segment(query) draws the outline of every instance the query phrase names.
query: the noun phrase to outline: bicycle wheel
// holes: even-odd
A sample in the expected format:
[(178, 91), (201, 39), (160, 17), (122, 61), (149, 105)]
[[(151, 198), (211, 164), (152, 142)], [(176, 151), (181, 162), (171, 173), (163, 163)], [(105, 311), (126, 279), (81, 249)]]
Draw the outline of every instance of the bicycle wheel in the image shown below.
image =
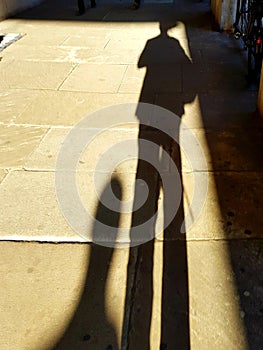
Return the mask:
[(237, 5), (236, 16), (234, 26), (234, 36), (238, 39), (241, 37), (243, 39), (245, 47), (246, 47), (246, 36), (248, 25), (248, 12), (251, 0), (238, 0)]
[(248, 75), (250, 80), (254, 80), (258, 82), (260, 77), (262, 64), (263, 54), (263, 46), (262, 42), (263, 36), (262, 19), (263, 18), (259, 17), (253, 20), (251, 29), (249, 34), (248, 41)]

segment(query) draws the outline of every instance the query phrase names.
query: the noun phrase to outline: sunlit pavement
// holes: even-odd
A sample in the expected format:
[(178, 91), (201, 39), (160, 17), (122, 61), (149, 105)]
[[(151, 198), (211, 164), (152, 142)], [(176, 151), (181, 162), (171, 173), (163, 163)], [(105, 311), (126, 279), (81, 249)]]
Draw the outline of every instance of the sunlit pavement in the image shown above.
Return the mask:
[[(96, 9), (88, 8), (83, 16), (76, 16), (76, 1), (46, 1), (40, 6), (1, 22), (1, 33), (21, 33), (23, 37), (0, 52), (0, 129), (1, 137), (0, 180), (1, 213), (0, 224), (0, 266), (1, 350), (28, 350), (127, 349), (131, 350), (164, 349), (234, 349), (262, 349), (263, 330), (262, 173), (262, 124), (256, 113), (257, 87), (247, 85), (245, 56), (243, 50), (230, 34), (216, 32), (210, 13), (208, 1), (144, 2), (139, 10), (131, 11), (129, 2), (99, 0)], [(182, 151), (179, 157), (183, 185), (184, 213), (192, 213), (190, 204), (194, 191), (194, 178), (198, 175), (198, 186), (208, 182), (208, 190), (204, 198), (200, 198), (201, 214), (182, 236), (176, 223), (152, 241), (131, 249), (113, 248), (121, 242), (117, 231), (115, 244), (108, 248), (90, 243), (100, 234), (94, 220), (87, 220), (85, 238), (71, 228), (60, 211), (55, 186), (56, 162), (60, 149), (73, 126), (85, 117), (92, 118), (95, 111), (105, 122), (105, 112), (99, 110), (120, 104), (132, 104), (146, 101), (170, 110), (181, 118), (180, 138), (184, 138), (185, 130), (190, 130), (201, 146), (206, 160), (205, 166), (197, 157), (192, 165), (186, 153)], [(107, 187), (110, 159), (96, 171), (96, 165), (104, 153), (115, 144), (138, 138), (139, 120), (134, 116), (133, 124), (114, 125), (115, 113), (109, 113), (112, 127), (102, 133), (104, 122), (97, 126), (98, 132), (79, 160), (77, 181), (82, 203), (96, 218), (104, 220), (108, 211), (98, 203)], [(122, 199), (133, 201), (137, 159), (130, 159), (114, 168), (114, 184)], [(109, 219), (118, 222), (116, 231), (131, 224), (131, 214)], [(166, 199), (161, 190), (154, 200), (161, 208)], [(173, 145), (167, 150), (171, 159), (178, 157), (178, 149)], [(156, 226), (160, 227), (165, 216), (165, 205), (158, 215)], [(169, 177), (171, 173), (170, 160), (162, 166), (162, 172)], [(160, 38), (160, 25), (169, 27), (168, 37)], [(101, 179), (97, 193), (93, 187), (94, 172)], [(198, 147), (194, 144), (187, 149), (191, 154)], [(150, 48), (150, 54), (144, 54)]]

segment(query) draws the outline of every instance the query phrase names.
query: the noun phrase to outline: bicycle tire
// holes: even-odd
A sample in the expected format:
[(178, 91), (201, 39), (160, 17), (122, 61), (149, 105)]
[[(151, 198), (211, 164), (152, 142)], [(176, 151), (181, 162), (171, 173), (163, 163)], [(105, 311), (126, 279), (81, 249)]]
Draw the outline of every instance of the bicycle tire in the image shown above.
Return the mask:
[(248, 11), (250, 4), (250, 0), (238, 0), (236, 12), (236, 16), (234, 26), (234, 34), (237, 39), (241, 37), (244, 42), (244, 46), (246, 46), (246, 36), (248, 25)]
[(249, 35), (248, 40), (248, 76), (250, 80), (254, 80), (258, 82), (260, 77), (262, 65), (263, 53), (263, 49), (262, 38), (263, 34), (262, 23), (262, 18), (257, 18), (252, 19), (253, 22)]

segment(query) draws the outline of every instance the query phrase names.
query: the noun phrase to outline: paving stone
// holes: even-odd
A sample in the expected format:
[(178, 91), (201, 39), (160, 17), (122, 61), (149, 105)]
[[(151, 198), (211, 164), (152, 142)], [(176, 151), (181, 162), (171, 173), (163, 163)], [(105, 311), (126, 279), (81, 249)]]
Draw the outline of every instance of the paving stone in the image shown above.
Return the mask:
[[(3, 198), (3, 211), (4, 215), (1, 220), (1, 239), (27, 239), (65, 241), (82, 241), (83, 239), (74, 233), (68, 226), (59, 210), (55, 194), (54, 177), (53, 173), (32, 172), (12, 172), (5, 180), (1, 187), (1, 198)], [(260, 200), (262, 194), (260, 188), (261, 183), (260, 176), (255, 173), (221, 173), (209, 178), (209, 189), (200, 217), (187, 232), (187, 240), (213, 239), (262, 238), (262, 220), (257, 214), (261, 207)], [(93, 174), (84, 173), (77, 176), (77, 182), (83, 204), (93, 218), (98, 201), (97, 195), (94, 191)], [(134, 175), (130, 174), (127, 178), (127, 173), (120, 174), (113, 176), (120, 182), (123, 193), (123, 198), (129, 198), (129, 210), (131, 213), (134, 193), (133, 185)], [(191, 201), (193, 175), (184, 174), (185, 202), (185, 215), (188, 214), (188, 208)], [(96, 181), (99, 198), (110, 178), (110, 174), (97, 174)], [(174, 221), (168, 228), (167, 240), (181, 240), (184, 236), (178, 233), (179, 227)], [(122, 215), (120, 227), (129, 227), (131, 215)], [(92, 222), (91, 218), (85, 222), (88, 241), (90, 238), (90, 229)], [(160, 210), (156, 226), (162, 229), (163, 215)], [(161, 198), (158, 206), (162, 205)], [(29, 203), (25, 207), (22, 203)], [(18, 223), (16, 217), (20, 218)], [(162, 236), (157, 238), (162, 240)], [(107, 219), (107, 210), (105, 215)]]
[[(181, 117), (184, 124), (189, 128), (197, 128), (214, 129), (224, 131), (231, 131), (232, 128), (240, 128), (240, 132), (244, 129), (261, 129), (260, 121), (255, 112), (256, 108), (257, 94), (253, 91), (243, 91), (237, 90), (230, 94), (226, 92), (215, 92), (217, 91), (200, 93), (194, 92), (188, 92), (159, 94), (156, 98), (156, 104), (169, 110)], [(238, 101), (238, 104), (233, 102), (233, 98)]]
[(4, 123), (16, 122), (16, 120), (30, 103), (33, 101), (37, 94), (37, 91), (27, 90), (23, 90), (7, 89), (0, 92), (0, 110), (1, 122)]
[(0, 169), (0, 185), (1, 183), (4, 179), (6, 176), (8, 172), (4, 169)]
[(34, 239), (44, 241), (56, 236), (60, 232), (63, 237), (63, 241), (67, 237), (72, 241), (76, 236), (64, 219), (58, 207), (55, 194), (54, 181), (54, 174), (37, 172), (35, 173), (15, 171), (9, 174), (5, 180), (0, 186), (1, 196), (3, 203), (3, 209), (0, 221), (0, 225), (1, 239), (28, 240)]
[(262, 307), (261, 309), (263, 295), (262, 284), (262, 250), (261, 248), (262, 244), (262, 240), (244, 240), (237, 243), (233, 241), (230, 242), (229, 247), (232, 267), (235, 275), (237, 289), (239, 294), (240, 302), (240, 309), (242, 310), (240, 313), (244, 320), (244, 324), (247, 332), (247, 342), (251, 348), (260, 348), (262, 339), (261, 328), (262, 330)]
[[(146, 67), (146, 74), (144, 69), (140, 72), (135, 75), (135, 81), (133, 76), (134, 66), (129, 73), (127, 70), (127, 76), (124, 77), (122, 84), (120, 88), (120, 92), (134, 92), (135, 89), (141, 91), (141, 96), (152, 94), (158, 95), (159, 94), (164, 94), (169, 92), (173, 93), (177, 93), (182, 91), (181, 67), (179, 64), (175, 65), (158, 65), (158, 63), (153, 63), (152, 66), (150, 61), (148, 66), (148, 63), (146, 59), (141, 66), (142, 68)], [(144, 73), (145, 77), (143, 81), (138, 80), (138, 74), (140, 79)]]
[[(128, 250), (115, 250), (89, 245), (21, 243), (2, 242), (0, 246), (2, 283), (1, 301), (4, 318), (3, 333), (1, 348), (10, 349), (11, 343), (24, 350), (29, 344), (38, 347), (41, 338), (41, 346), (69, 349), (73, 347), (81, 350), (89, 342), (96, 350), (109, 344), (120, 343), (126, 290), (126, 270)], [(185, 324), (180, 322), (181, 330), (180, 339), (191, 335), (191, 349), (210, 348), (216, 343), (218, 348), (245, 348), (247, 345), (245, 335), (247, 331), (250, 336), (249, 341), (250, 346), (258, 346), (260, 338), (254, 336), (260, 331), (258, 320), (260, 313), (260, 286), (258, 276), (262, 263), (261, 255), (257, 255), (260, 248), (258, 241), (222, 242), (188, 242), (186, 247), (184, 243), (172, 242), (165, 246), (159, 243), (155, 244), (154, 250), (143, 248), (137, 275), (137, 292), (134, 296), (134, 306), (145, 306), (136, 312), (142, 312), (146, 306), (153, 302), (154, 310), (151, 320), (152, 324), (151, 339), (159, 343), (160, 339), (169, 346), (175, 339), (175, 333), (169, 333), (185, 315), (190, 317), (191, 330), (184, 328)], [(136, 336), (136, 328), (132, 328), (129, 341), (142, 341), (144, 333), (148, 338), (146, 323), (149, 315), (144, 315), (144, 326)], [(179, 306), (175, 300), (184, 296), (179, 292), (185, 289), (189, 291), (189, 303)], [(175, 312), (171, 318), (169, 313), (157, 315), (158, 305), (165, 307), (167, 302)], [(153, 273), (155, 283), (152, 302), (149, 292), (149, 277)], [(161, 298), (162, 285), (166, 287), (166, 299)], [(166, 253), (166, 259), (157, 262), (157, 258), (162, 256), (163, 248)], [(14, 332), (23, 336), (13, 338)], [(247, 298), (243, 291), (251, 291)], [(186, 267), (188, 271), (188, 278), (184, 271)], [(161, 325), (165, 318), (165, 328)], [(102, 281), (107, 282), (107, 289)], [(241, 317), (244, 309), (245, 318)]]
[(121, 83), (119, 90), (120, 93), (135, 93), (140, 92), (143, 86), (143, 84), (146, 72), (145, 68), (140, 68), (140, 70), (137, 66), (133, 65), (129, 65), (126, 71), (122, 82)]
[(73, 54), (74, 59), (80, 63), (104, 64), (122, 65), (131, 64), (136, 64), (138, 61), (140, 55), (140, 51), (136, 49), (126, 49), (117, 51), (113, 51), (110, 49), (106, 48), (102, 50), (95, 48), (88, 49), (84, 48), (79, 48), (75, 50), (73, 48), (74, 56)]
[(131, 37), (128, 35), (124, 38), (123, 36), (118, 38), (114, 38), (114, 37), (107, 43), (106, 50), (119, 52), (117, 51), (125, 50), (125, 51), (131, 48), (132, 47), (140, 52), (142, 52), (145, 46), (146, 42), (144, 36), (143, 38), (139, 38), (135, 36)]
[[(7, 18), (9, 19), (5, 18), (7, 19), (1, 21), (1, 26), (2, 30), (4, 33), (8, 33), (23, 32), (23, 29), (24, 31), (26, 25), (26, 21), (24, 20), (19, 21), (19, 24), (15, 19)], [(29, 26), (30, 28), (30, 25)]]
[(126, 69), (126, 65), (116, 65), (82, 64), (77, 67), (69, 76), (61, 86), (60, 90), (77, 91), (97, 92), (102, 93), (116, 93), (120, 85), (124, 74)]
[[(261, 335), (262, 318), (260, 322), (260, 303), (261, 296), (256, 292), (260, 289), (261, 277), (260, 268), (262, 268), (262, 255), (260, 252), (260, 241), (246, 241), (214, 242), (189, 242), (187, 246), (189, 277), (190, 312), (191, 328), (191, 348), (196, 349), (207, 349), (216, 346), (217, 349), (223, 349), (227, 348), (232, 349), (260, 348)], [(248, 297), (244, 296), (244, 291), (250, 291), (251, 295)]]
[(125, 35), (128, 39), (133, 40), (137, 38), (139, 41), (144, 40), (144, 42), (150, 38), (155, 36), (159, 34), (160, 33), (159, 29), (159, 25), (158, 21), (154, 21), (150, 22), (140, 21), (142, 22), (123, 22), (125, 23), (119, 22), (107, 22), (107, 27), (109, 28), (110, 38), (113, 40), (123, 40), (123, 31), (125, 28)]
[[(248, 343), (254, 348), (260, 344), (260, 323), (258, 318), (260, 314), (260, 296), (259, 289), (260, 281), (257, 274), (262, 266), (262, 254), (260, 254), (260, 242), (252, 241), (225, 242), (221, 241), (175, 242), (148, 244), (139, 247), (133, 302), (131, 310), (131, 326), (129, 336), (130, 347), (152, 344), (151, 348), (158, 349), (161, 343), (164, 348), (172, 349), (178, 346), (183, 347), (190, 346), (194, 349), (207, 349), (215, 346), (219, 349), (225, 349), (246, 348)], [(251, 295), (246, 298), (243, 291), (250, 291)], [(246, 338), (246, 331), (250, 336), (248, 341)], [(247, 262), (248, 268), (242, 268)], [(245, 320), (242, 316), (245, 308)], [(254, 264), (257, 256), (258, 263)], [(252, 274), (248, 277), (249, 270)]]
[[(206, 227), (208, 236), (212, 238), (244, 238), (249, 237), (249, 235), (260, 238), (262, 237), (261, 227), (262, 225), (262, 219), (256, 214), (257, 210), (261, 210), (260, 198), (262, 190), (260, 182), (260, 174), (255, 173), (233, 172), (216, 173), (213, 180), (210, 176), (210, 188), (208, 192), (207, 200), (200, 219), (188, 234), (191, 236), (197, 234), (196, 238), (200, 235), (196, 232), (204, 231), (203, 228)], [(206, 226), (209, 221), (212, 225)]]
[(70, 62), (75, 63), (78, 61), (75, 59), (76, 53), (75, 55), (75, 50), (69, 47), (59, 46), (53, 47), (55, 46), (46, 45), (40, 46), (38, 43), (37, 46), (20, 45), (18, 46), (13, 45), (9, 48), (5, 50), (4, 55), (3, 54), (4, 59), (14, 59), (17, 57), (22, 57), (23, 61), (44, 62)]
[[(161, 234), (156, 238), (163, 240), (180, 240), (184, 239), (184, 235), (180, 233), (183, 219), (186, 220), (186, 235), (188, 240), (231, 239), (262, 238), (262, 219), (257, 213), (261, 211), (261, 199), (262, 192), (261, 177), (260, 173), (252, 172), (225, 172), (210, 174), (194, 173), (183, 173), (184, 205), (184, 212), (177, 211), (177, 215), (167, 229), (165, 237)], [(160, 233), (164, 220), (165, 213), (160, 208), (157, 224)], [(162, 192), (159, 199), (159, 207), (162, 208), (165, 198)], [(194, 203), (192, 203), (194, 189), (200, 192)], [(198, 219), (191, 220), (199, 214)], [(207, 179), (208, 183), (207, 194), (206, 189)], [(171, 200), (165, 205), (170, 205)]]
[(68, 63), (64, 63), (62, 64), (54, 62), (32, 62), (17, 60), (8, 65), (4, 70), (1, 70), (1, 74), (0, 76), (3, 83), (2, 88), (31, 89), (57, 89), (62, 83), (69, 74), (73, 68), (72, 64)]
[[(222, 130), (210, 130), (204, 131), (204, 129), (191, 129), (191, 133), (196, 139), (201, 147), (206, 163), (204, 163), (202, 158), (195, 152), (197, 146), (197, 142), (193, 142), (191, 145), (187, 144), (187, 150), (181, 149), (182, 153), (182, 168), (186, 171), (190, 171), (198, 169), (202, 171), (255, 171), (263, 172), (262, 163), (260, 160), (260, 154), (262, 154), (262, 130), (257, 128), (249, 129), (248, 128), (245, 134), (242, 129), (237, 129), (233, 128), (224, 131)], [(180, 134), (181, 144), (186, 132), (182, 129)], [(194, 164), (191, 165), (187, 158), (192, 155), (194, 158)]]
[[(92, 237), (92, 230), (98, 206), (101, 200), (105, 197), (104, 201), (108, 204), (101, 209), (102, 213), (99, 221), (110, 227), (110, 231), (107, 234), (110, 240), (109, 244), (112, 246), (112, 242), (121, 242), (129, 238), (131, 214), (129, 214), (132, 210), (135, 175), (126, 173), (113, 175), (112, 178), (110, 173), (98, 173), (94, 179), (94, 173), (83, 172), (76, 176), (76, 186), (80, 197), (77, 198), (78, 203), (70, 204), (68, 219), (74, 227), (74, 231), (69, 225), (64, 218), (59, 208), (58, 199), (56, 196), (55, 181), (54, 173), (37, 171), (38, 172), (23, 171), (25, 172), (13, 171), (0, 186), (1, 197), (3, 201), (3, 214), (0, 219), (0, 235), (1, 239), (46, 241), (79, 242), (94, 240), (99, 241), (105, 236)], [(119, 228), (122, 228), (116, 237), (112, 237), (112, 232), (110, 220), (114, 216), (112, 211), (107, 209), (107, 205), (113, 210), (119, 212), (120, 204), (116, 197), (110, 197), (107, 191), (111, 182), (117, 191), (121, 192), (121, 198), (127, 202), (124, 208), (127, 212), (127, 214), (123, 213), (119, 220)], [(59, 197), (60, 203), (68, 203), (62, 198), (70, 198), (70, 202), (75, 201), (71, 194), (66, 191), (63, 196)], [(74, 213), (75, 207), (81, 203), (85, 209)], [(64, 186), (63, 182), (59, 182), (59, 186)]]
[(92, 245), (20, 243), (0, 242), (0, 250), (1, 297), (0, 295), (2, 336), (0, 341), (1, 349), (27, 349), (32, 348), (83, 349), (90, 345), (93, 349), (105, 349), (110, 345), (117, 347), (121, 343), (123, 315), (126, 287), (126, 269), (128, 250), (116, 250)]
[(33, 152), (28, 160), (25, 165), (25, 169), (30, 170), (55, 170), (58, 153), (66, 137), (70, 130), (69, 128), (61, 128), (57, 129), (53, 128), (55, 129), (51, 129), (43, 139), (38, 148)]
[[(40, 35), (42, 31), (37, 30), (37, 28), (33, 27), (36, 29), (34, 30), (28, 34), (24, 35), (16, 45), (16, 47), (25, 45), (28, 46), (40, 46), (40, 47), (45, 45), (52, 46), (58, 46), (64, 44), (69, 37), (70, 35), (65, 30), (65, 33), (58, 33), (53, 29), (55, 28), (49, 28), (49, 31), (46, 32), (46, 35)], [(32, 48), (27, 48), (30, 49)]]
[[(3, 70), (7, 69), (9, 65), (10, 66), (13, 62), (13, 60), (4, 60), (3, 61), (2, 56), (0, 56), (1, 68)], [(3, 90), (3, 88), (1, 85), (1, 90)]]
[(87, 36), (79, 35), (69, 35), (65, 41), (64, 39), (63, 46), (73, 47), (94, 48), (100, 49), (104, 49), (105, 47), (108, 43), (110, 41), (111, 33), (105, 33), (104, 31), (100, 31), (96, 33), (96, 31), (92, 30), (92, 35)]
[[(76, 32), (77, 30), (79, 35), (85, 31), (86, 26), (83, 27), (83, 22), (81, 21), (64, 22), (59, 20), (53, 21), (44, 21), (39, 18), (35, 18), (32, 26), (31, 18), (15, 18), (15, 16), (12, 18), (8, 18), (1, 22), (1, 26), (4, 32), (20, 32), (26, 35), (22, 38), (24, 38), (32, 36), (33, 40), (38, 36), (40, 41), (51, 39), (49, 42), (53, 43), (53, 39), (55, 39), (55, 43), (58, 44), (57, 37), (61, 35), (66, 39), (70, 34), (69, 29)], [(96, 27), (95, 22), (91, 27)], [(43, 33), (46, 34), (46, 39), (44, 37)], [(18, 16), (22, 15), (19, 12)], [(55, 27), (52, 25), (55, 24)], [(43, 38), (40, 37), (43, 36)]]
[(138, 100), (138, 94), (126, 94), (104, 93), (69, 92), (65, 91), (39, 91), (33, 100), (15, 121), (17, 123), (26, 123), (36, 125), (69, 126), (75, 125), (78, 122), (83, 118), (94, 112), (103, 108), (118, 104), (129, 103), (136, 103)]
[[(98, 130), (95, 132), (87, 130), (86, 133), (91, 137), (95, 136), (95, 139), (88, 143), (79, 158), (79, 171), (93, 172), (96, 169), (97, 163), (101, 161), (100, 167), (100, 171), (106, 172), (113, 171), (116, 173), (136, 173), (137, 159), (131, 158), (132, 154), (136, 155), (138, 153), (137, 140), (138, 130), (135, 128), (127, 128), (129, 129), (117, 130), (105, 130), (107, 131)], [(70, 130), (64, 128), (62, 129), (52, 129), (42, 141), (39, 147), (31, 156), (25, 166), (26, 168), (31, 170), (44, 169), (55, 170), (57, 157), (65, 139)], [(121, 148), (126, 147), (127, 152), (121, 160), (125, 163), (119, 164), (119, 161), (115, 164), (114, 156), (116, 156), (116, 147), (111, 150), (112, 146)], [(125, 142), (130, 140), (134, 140), (134, 147), (129, 146), (130, 155), (128, 149)], [(105, 152), (109, 152), (107, 157), (101, 158)]]
[(13, 167), (15, 168), (23, 166), (30, 155), (34, 150), (40, 143), (42, 138), (48, 130), (43, 128), (38, 127), (24, 126), (9, 126), (3, 125), (0, 127), (1, 139), (1, 167)]

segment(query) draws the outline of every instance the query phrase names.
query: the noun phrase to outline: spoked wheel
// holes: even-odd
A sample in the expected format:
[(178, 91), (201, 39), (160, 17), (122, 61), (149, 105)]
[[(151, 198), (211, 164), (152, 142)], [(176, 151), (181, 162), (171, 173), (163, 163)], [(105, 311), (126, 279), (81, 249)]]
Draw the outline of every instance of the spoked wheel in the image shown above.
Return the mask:
[(262, 19), (256, 19), (252, 30), (251, 35), (249, 42), (248, 49), (248, 76), (250, 81), (254, 81), (258, 83), (260, 78), (262, 64), (263, 54), (263, 45), (262, 40), (263, 38)]
[(237, 39), (241, 38), (245, 43), (248, 24), (248, 7), (251, 0), (238, 0), (237, 3), (237, 7), (235, 19), (234, 28), (234, 37)]

